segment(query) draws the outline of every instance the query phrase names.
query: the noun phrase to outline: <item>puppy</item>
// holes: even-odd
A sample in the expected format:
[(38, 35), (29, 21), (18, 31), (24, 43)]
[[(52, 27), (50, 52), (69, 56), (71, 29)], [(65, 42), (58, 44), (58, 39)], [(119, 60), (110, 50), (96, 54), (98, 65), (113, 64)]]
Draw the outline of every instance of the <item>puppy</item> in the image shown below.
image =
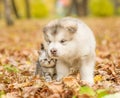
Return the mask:
[(95, 54), (96, 42), (93, 33), (87, 25), (78, 19), (66, 17), (67, 18), (57, 19), (52, 21), (47, 24), (43, 29), (44, 36), (45, 42), (44, 42), (46, 50), (47, 50), (48, 54), (51, 58), (57, 59), (56, 69), (57, 75), (57, 80), (61, 80), (63, 77), (68, 76), (69, 73), (71, 68), (79, 71), (81, 76), (81, 80), (85, 81), (91, 84), (95, 83), (94, 82), (94, 74), (95, 58)]

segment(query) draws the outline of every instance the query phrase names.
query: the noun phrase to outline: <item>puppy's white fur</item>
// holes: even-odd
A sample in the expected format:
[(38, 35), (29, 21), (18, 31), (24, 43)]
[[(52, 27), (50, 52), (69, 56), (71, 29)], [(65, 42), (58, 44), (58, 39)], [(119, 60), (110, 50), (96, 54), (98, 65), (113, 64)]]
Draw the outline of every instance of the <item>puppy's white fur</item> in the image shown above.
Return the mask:
[[(69, 73), (71, 67), (76, 69), (77, 71), (79, 68), (79, 70), (81, 77), (82, 80), (91, 83), (89, 84), (93, 84), (94, 82), (94, 75), (95, 57), (95, 50), (96, 44), (95, 39), (93, 33), (86, 24), (79, 20), (74, 18), (61, 18), (63, 19), (54, 20), (50, 22), (45, 26), (44, 30), (45, 46), (47, 50), (50, 57), (52, 58), (56, 58), (57, 60), (56, 68), (57, 72), (57, 80), (59, 80), (65, 76), (67, 76)], [(55, 52), (54, 56), (51, 52), (52, 49), (56, 50), (56, 54)]]

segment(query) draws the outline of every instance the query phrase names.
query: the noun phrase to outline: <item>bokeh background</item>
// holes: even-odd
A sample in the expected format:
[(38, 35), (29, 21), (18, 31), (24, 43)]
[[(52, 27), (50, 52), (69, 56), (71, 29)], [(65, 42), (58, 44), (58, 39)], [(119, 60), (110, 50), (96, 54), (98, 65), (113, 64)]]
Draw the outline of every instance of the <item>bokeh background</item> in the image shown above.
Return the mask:
[(16, 19), (33, 19), (56, 17), (72, 16), (79, 17), (88, 16), (86, 17), (91, 17), (95, 16), (100, 17), (117, 16), (119, 16), (120, 14), (120, 0), (0, 0), (0, 19), (4, 19), (8, 25), (10, 25), (14, 23)]

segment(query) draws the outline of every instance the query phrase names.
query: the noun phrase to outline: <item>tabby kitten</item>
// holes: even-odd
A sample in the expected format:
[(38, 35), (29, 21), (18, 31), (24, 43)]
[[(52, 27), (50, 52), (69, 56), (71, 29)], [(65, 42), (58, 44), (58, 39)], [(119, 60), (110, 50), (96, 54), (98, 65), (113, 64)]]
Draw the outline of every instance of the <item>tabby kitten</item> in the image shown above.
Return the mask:
[(36, 64), (36, 69), (35, 73), (36, 75), (39, 74), (39, 75), (44, 77), (47, 82), (48, 82), (52, 81), (56, 73), (55, 67), (56, 65), (56, 59), (53, 59), (49, 57), (45, 49), (44, 48), (43, 44), (41, 44), (41, 49), (39, 53), (40, 54)]

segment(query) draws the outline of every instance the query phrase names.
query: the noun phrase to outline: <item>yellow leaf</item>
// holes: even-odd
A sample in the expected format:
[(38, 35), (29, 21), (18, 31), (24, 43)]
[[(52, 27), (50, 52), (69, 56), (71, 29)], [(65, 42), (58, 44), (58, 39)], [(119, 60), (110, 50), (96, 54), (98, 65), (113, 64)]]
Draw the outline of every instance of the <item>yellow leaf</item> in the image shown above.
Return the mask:
[(94, 81), (97, 82), (101, 81), (102, 80), (102, 76), (101, 75), (97, 75), (94, 77)]

